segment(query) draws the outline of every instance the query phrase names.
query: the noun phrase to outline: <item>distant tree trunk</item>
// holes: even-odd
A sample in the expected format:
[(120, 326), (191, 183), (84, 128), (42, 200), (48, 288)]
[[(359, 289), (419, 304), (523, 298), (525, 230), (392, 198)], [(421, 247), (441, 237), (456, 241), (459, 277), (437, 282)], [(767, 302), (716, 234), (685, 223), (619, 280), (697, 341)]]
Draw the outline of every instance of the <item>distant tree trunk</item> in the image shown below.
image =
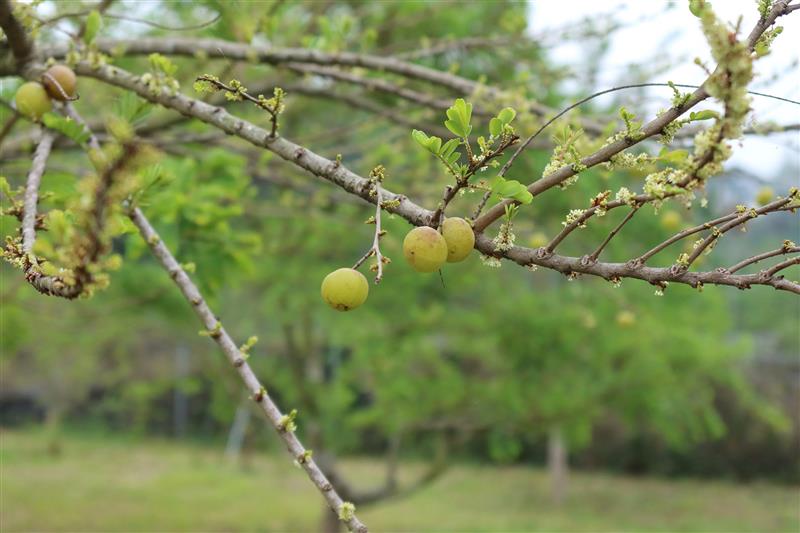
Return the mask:
[(233, 423), (230, 429), (225, 451), (225, 459), (231, 462), (235, 462), (240, 456), (243, 445), (249, 424), (250, 418), (250, 411), (249, 404), (250, 402), (246, 396), (240, 403), (236, 411)]
[(180, 344), (176, 349), (174, 358), (175, 370), (175, 380), (178, 385), (174, 388), (173, 401), (173, 415), (174, 435), (179, 438), (185, 436), (188, 420), (188, 398), (182, 388), (183, 383), (189, 372), (189, 351), (186, 345)]
[(558, 505), (562, 504), (566, 496), (568, 476), (568, 462), (567, 451), (560, 428), (556, 427), (550, 431), (548, 439), (548, 468), (550, 476), (551, 488), (551, 494), (553, 502)]
[(46, 452), (52, 456), (58, 456), (62, 454), (61, 429), (63, 417), (63, 413), (62, 409), (52, 408), (46, 412), (45, 420), (46, 436)]

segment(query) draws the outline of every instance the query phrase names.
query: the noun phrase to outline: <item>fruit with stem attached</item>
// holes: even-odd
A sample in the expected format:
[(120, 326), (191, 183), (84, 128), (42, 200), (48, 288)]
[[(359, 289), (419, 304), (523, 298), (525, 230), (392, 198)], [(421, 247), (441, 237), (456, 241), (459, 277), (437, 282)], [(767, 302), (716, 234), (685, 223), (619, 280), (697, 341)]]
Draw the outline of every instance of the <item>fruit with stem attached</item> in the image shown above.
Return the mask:
[(432, 228), (427, 226), (415, 228), (408, 233), (405, 238), (403, 244), (403, 249), (404, 255), (407, 261), (417, 272), (428, 273), (436, 271), (446, 262), (448, 255), (448, 249), (447, 244), (444, 238), (439, 232)]
[(26, 82), (19, 87), (15, 95), (15, 99), (17, 110), (23, 115), (33, 120), (39, 121), (44, 114), (52, 109), (52, 103), (44, 87), (39, 82)]
[(441, 233), (446, 242), (448, 251), (447, 262), (461, 262), (469, 256), (473, 249), (475, 241), (474, 231), (468, 222), (462, 218), (454, 217), (445, 219), (441, 227)]
[(356, 308), (363, 304), (367, 298), (369, 290), (369, 285), (365, 276), (356, 270), (349, 268), (341, 268), (325, 276), (321, 286), (321, 295), (324, 301), (333, 308), (340, 311), (348, 311)]
[(42, 77), (42, 82), (49, 95), (54, 99), (61, 101), (75, 100), (77, 80), (74, 71), (65, 65), (54, 65), (45, 72)]

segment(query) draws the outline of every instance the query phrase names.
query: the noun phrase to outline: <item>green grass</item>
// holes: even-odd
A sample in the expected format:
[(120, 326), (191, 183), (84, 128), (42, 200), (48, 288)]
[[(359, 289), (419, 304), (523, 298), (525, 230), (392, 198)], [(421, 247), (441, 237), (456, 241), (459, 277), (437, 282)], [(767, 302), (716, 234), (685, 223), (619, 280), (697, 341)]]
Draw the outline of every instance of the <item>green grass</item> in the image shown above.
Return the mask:
[[(252, 457), (243, 465), (227, 465), (218, 449), (157, 440), (137, 440), (69, 435), (64, 438), (62, 455), (54, 457), (47, 454), (44, 434), (38, 431), (3, 431), (1, 457), (0, 532), (37, 531), (314, 531), (320, 522), (323, 502), (300, 470), (292, 466), (284, 456), (260, 455)], [(592, 473), (576, 473), (571, 477), (569, 498), (560, 508), (551, 504), (546, 473), (536, 468), (456, 465), (440, 480), (411, 496), (358, 510), (361, 517), (374, 531), (654, 531), (795, 532), (800, 530), (800, 494), (797, 488), (761, 484), (737, 485), (719, 482), (679, 481), (632, 478)], [(343, 471), (352, 479), (365, 484), (379, 484), (383, 474), (381, 462), (370, 460), (350, 460), (343, 463)], [(420, 465), (405, 465), (404, 474), (411, 475)]]

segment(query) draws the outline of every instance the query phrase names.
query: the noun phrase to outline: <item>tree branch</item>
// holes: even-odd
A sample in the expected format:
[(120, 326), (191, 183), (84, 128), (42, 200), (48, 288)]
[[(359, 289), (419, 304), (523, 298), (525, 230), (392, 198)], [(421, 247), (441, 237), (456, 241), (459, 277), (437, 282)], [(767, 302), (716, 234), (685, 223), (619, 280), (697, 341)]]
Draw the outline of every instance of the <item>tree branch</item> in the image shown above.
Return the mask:
[[(342, 516), (344, 502), (286, 422), (286, 418), (271, 398), (246, 361), (246, 357), (239, 349), (206, 302), (199, 290), (171, 253), (140, 209), (134, 208), (129, 211), (130, 218), (162, 267), (166, 270), (185, 298), (189, 302), (211, 337), (218, 345), (229, 361), (235, 368), (252, 397), (261, 408), (291, 454), (300, 465), (334, 512)], [(351, 512), (350, 517), (344, 521), (351, 532), (366, 533), (368, 528)]]
[[(135, 92), (141, 97), (202, 121), (247, 141), (256, 146), (266, 148), (285, 160), (308, 171), (313, 175), (331, 182), (352, 194), (372, 203), (376, 200), (369, 195), (369, 181), (347, 169), (339, 163), (325, 158), (282, 137), (271, 138), (268, 131), (231, 115), (224, 109), (182, 95), (163, 92), (152, 92), (136, 77), (116, 67), (106, 66), (96, 69), (85, 63), (75, 66), (78, 73)], [(694, 286), (701, 284), (717, 284), (748, 288), (753, 285), (766, 285), (800, 294), (800, 284), (777, 277), (766, 279), (753, 275), (732, 275), (720, 272), (675, 272), (670, 268), (656, 268), (626, 263), (608, 263), (582, 264), (582, 258), (543, 253), (540, 249), (513, 247), (509, 251), (497, 252), (490, 238), (478, 234), (475, 247), (487, 256), (506, 258), (524, 266), (536, 265), (568, 274), (573, 272), (599, 276), (611, 281), (627, 277), (640, 279), (656, 284), (667, 282), (685, 283)], [(434, 213), (419, 206), (406, 197), (381, 188), (382, 199), (393, 204), (386, 210), (397, 214), (416, 226), (427, 225)]]
[(775, 256), (800, 252), (800, 247), (794, 245), (789, 241), (785, 241), (783, 246), (777, 249), (759, 254), (744, 260), (726, 269), (730, 273), (732, 274), (750, 265)]
[(18, 69), (22, 71), (27, 65), (34, 53), (34, 47), (25, 30), (13, 14), (13, 6), (10, 0), (0, 0), (0, 25), (6, 36)]
[(36, 237), (35, 229), (37, 216), (37, 206), (39, 198), (39, 190), (42, 176), (44, 173), (47, 161), (50, 154), (55, 136), (53, 132), (43, 129), (33, 159), (30, 171), (27, 178), (24, 199), (24, 208), (21, 228), (22, 240), (22, 249), (25, 254), (31, 254)]

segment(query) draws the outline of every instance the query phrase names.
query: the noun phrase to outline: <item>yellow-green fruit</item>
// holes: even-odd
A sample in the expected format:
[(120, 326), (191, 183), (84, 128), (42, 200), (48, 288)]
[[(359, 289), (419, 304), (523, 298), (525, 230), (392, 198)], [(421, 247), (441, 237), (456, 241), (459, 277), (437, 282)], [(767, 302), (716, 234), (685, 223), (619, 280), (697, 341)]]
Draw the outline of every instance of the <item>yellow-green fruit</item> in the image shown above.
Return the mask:
[(633, 312), (627, 310), (623, 310), (618, 313), (616, 320), (619, 326), (626, 327), (632, 326), (636, 322), (636, 318)]
[(446, 241), (439, 232), (430, 227), (425, 226), (415, 228), (408, 233), (404, 239), (403, 248), (404, 255), (409, 264), (418, 272), (427, 273), (433, 272), (437, 270), (446, 262), (448, 255), (448, 249)]
[(369, 285), (364, 275), (354, 269), (348, 268), (341, 268), (325, 276), (321, 286), (321, 293), (323, 300), (333, 308), (340, 311), (348, 311), (356, 308), (363, 304), (367, 298), (369, 290)]
[(530, 237), (529, 241), (529, 245), (534, 248), (539, 248), (544, 246), (548, 243), (548, 239), (545, 233), (541, 232), (536, 232)]
[(681, 228), (682, 223), (682, 219), (681, 215), (677, 211), (669, 210), (664, 212), (661, 218), (661, 224), (662, 228), (668, 231), (676, 231)]
[(763, 186), (757, 193), (756, 199), (759, 205), (763, 206), (770, 202), (774, 197), (774, 192), (772, 188), (767, 186)]
[(20, 113), (34, 120), (39, 120), (43, 114), (51, 110), (52, 104), (44, 87), (39, 82), (27, 82), (20, 86), (17, 91), (15, 98), (17, 109)]
[(76, 76), (73, 70), (64, 65), (54, 65), (48, 69), (42, 77), (42, 82), (49, 95), (54, 99), (61, 101), (69, 100), (74, 98), (76, 94), (76, 87), (77, 83)]
[(441, 229), (442, 236), (445, 239), (448, 251), (447, 262), (460, 262), (467, 258), (473, 250), (475, 239), (474, 233), (472, 228), (468, 222), (462, 218), (453, 217), (455, 218), (447, 218), (443, 223)]

